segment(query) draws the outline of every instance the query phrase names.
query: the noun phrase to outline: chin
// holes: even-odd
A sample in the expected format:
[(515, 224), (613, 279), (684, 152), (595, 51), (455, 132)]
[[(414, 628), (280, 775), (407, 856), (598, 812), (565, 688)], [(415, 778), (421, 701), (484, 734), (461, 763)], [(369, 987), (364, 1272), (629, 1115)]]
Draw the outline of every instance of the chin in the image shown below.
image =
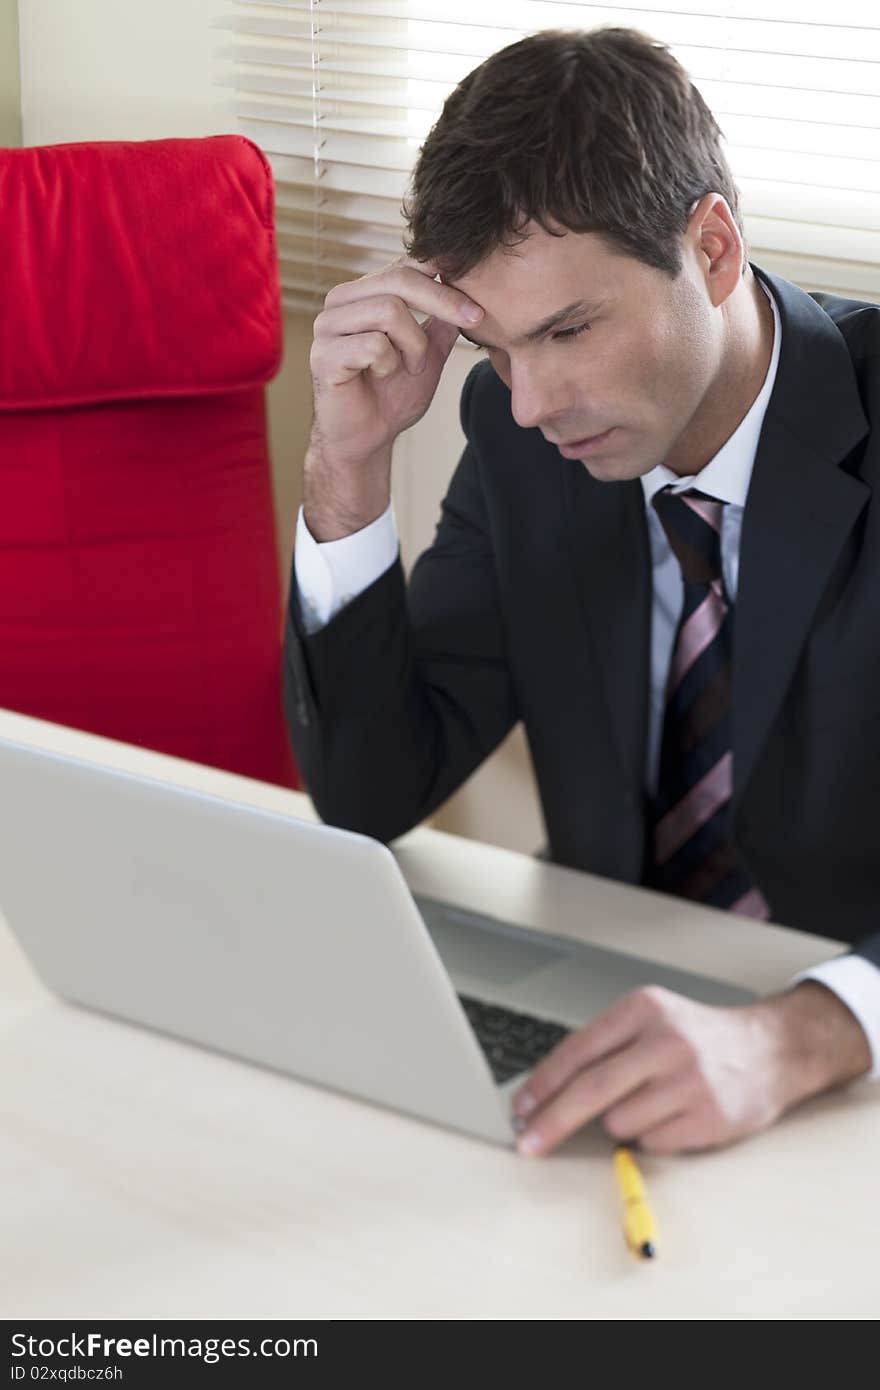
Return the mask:
[(583, 465), (587, 472), (598, 481), (630, 481), (650, 471), (654, 464), (647, 464), (640, 466), (635, 462), (618, 459), (614, 460), (597, 458), (589, 460), (582, 460)]

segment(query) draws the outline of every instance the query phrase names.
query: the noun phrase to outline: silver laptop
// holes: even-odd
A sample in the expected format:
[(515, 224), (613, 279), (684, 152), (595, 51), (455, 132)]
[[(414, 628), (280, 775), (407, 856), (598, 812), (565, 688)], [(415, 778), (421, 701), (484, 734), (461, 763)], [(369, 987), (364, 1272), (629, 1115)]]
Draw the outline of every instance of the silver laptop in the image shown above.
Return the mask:
[(68, 1001), (499, 1143), (513, 1144), (509, 1099), (539, 1056), (630, 989), (653, 981), (706, 1002), (735, 1003), (751, 997), (743, 990), (619, 954), (538, 934), (439, 902), (413, 898), (390, 849), (364, 836), (307, 822), (0, 738), (0, 908), (44, 983)]

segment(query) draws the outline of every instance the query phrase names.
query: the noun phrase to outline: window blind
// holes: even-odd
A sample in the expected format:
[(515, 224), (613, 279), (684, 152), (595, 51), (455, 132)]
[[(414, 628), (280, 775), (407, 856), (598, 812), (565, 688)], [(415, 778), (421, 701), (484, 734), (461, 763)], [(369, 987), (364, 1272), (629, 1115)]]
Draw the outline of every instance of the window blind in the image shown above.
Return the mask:
[(315, 313), (330, 285), (380, 268), (401, 250), (403, 222), (400, 207), (421, 144), (454, 84), (492, 52), (540, 28), (634, 27), (669, 45), (717, 117), (741, 196), (750, 258), (808, 288), (880, 301), (880, 12), (866, 0), (691, 0), (679, 11), (653, 0), (635, 7), (591, 5), (569, 0), (266, 0), (239, 0), (219, 24), (228, 36), (222, 52), (241, 130), (268, 154), (276, 179), (281, 273), (285, 307)]

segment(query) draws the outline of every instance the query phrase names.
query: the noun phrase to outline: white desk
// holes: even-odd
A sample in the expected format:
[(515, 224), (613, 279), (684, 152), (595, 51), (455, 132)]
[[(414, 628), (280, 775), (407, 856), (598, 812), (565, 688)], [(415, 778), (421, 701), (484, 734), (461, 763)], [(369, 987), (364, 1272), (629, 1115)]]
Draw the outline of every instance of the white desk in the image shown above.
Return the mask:
[[(623, 1246), (607, 1138), (585, 1132), (556, 1155), (531, 1162), (485, 1144), (64, 1005), (38, 983), (5, 923), (0, 922), (0, 1316), (8, 1318), (772, 1318), (874, 1318), (877, 1313), (875, 1264), (880, 1241), (877, 1155), (880, 1144), (880, 1090), (864, 1085), (814, 1101), (765, 1134), (713, 1154), (643, 1161), (660, 1229), (660, 1259), (637, 1264)], [(685, 905), (422, 828), (398, 843), (399, 861), (412, 888), (526, 924), (687, 966), (767, 992), (784, 984), (792, 972), (841, 948), (836, 944)], [(306, 797), (1, 713), (0, 729), (298, 816), (314, 817)]]

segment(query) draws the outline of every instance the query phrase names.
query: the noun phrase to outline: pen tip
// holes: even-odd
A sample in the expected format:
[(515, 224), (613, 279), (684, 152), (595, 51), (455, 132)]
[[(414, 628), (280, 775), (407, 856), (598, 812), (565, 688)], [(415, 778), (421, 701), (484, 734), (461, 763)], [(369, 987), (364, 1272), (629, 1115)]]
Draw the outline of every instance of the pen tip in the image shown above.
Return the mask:
[(652, 1242), (646, 1241), (640, 1246), (640, 1252), (643, 1258), (652, 1259), (656, 1256), (656, 1249)]

